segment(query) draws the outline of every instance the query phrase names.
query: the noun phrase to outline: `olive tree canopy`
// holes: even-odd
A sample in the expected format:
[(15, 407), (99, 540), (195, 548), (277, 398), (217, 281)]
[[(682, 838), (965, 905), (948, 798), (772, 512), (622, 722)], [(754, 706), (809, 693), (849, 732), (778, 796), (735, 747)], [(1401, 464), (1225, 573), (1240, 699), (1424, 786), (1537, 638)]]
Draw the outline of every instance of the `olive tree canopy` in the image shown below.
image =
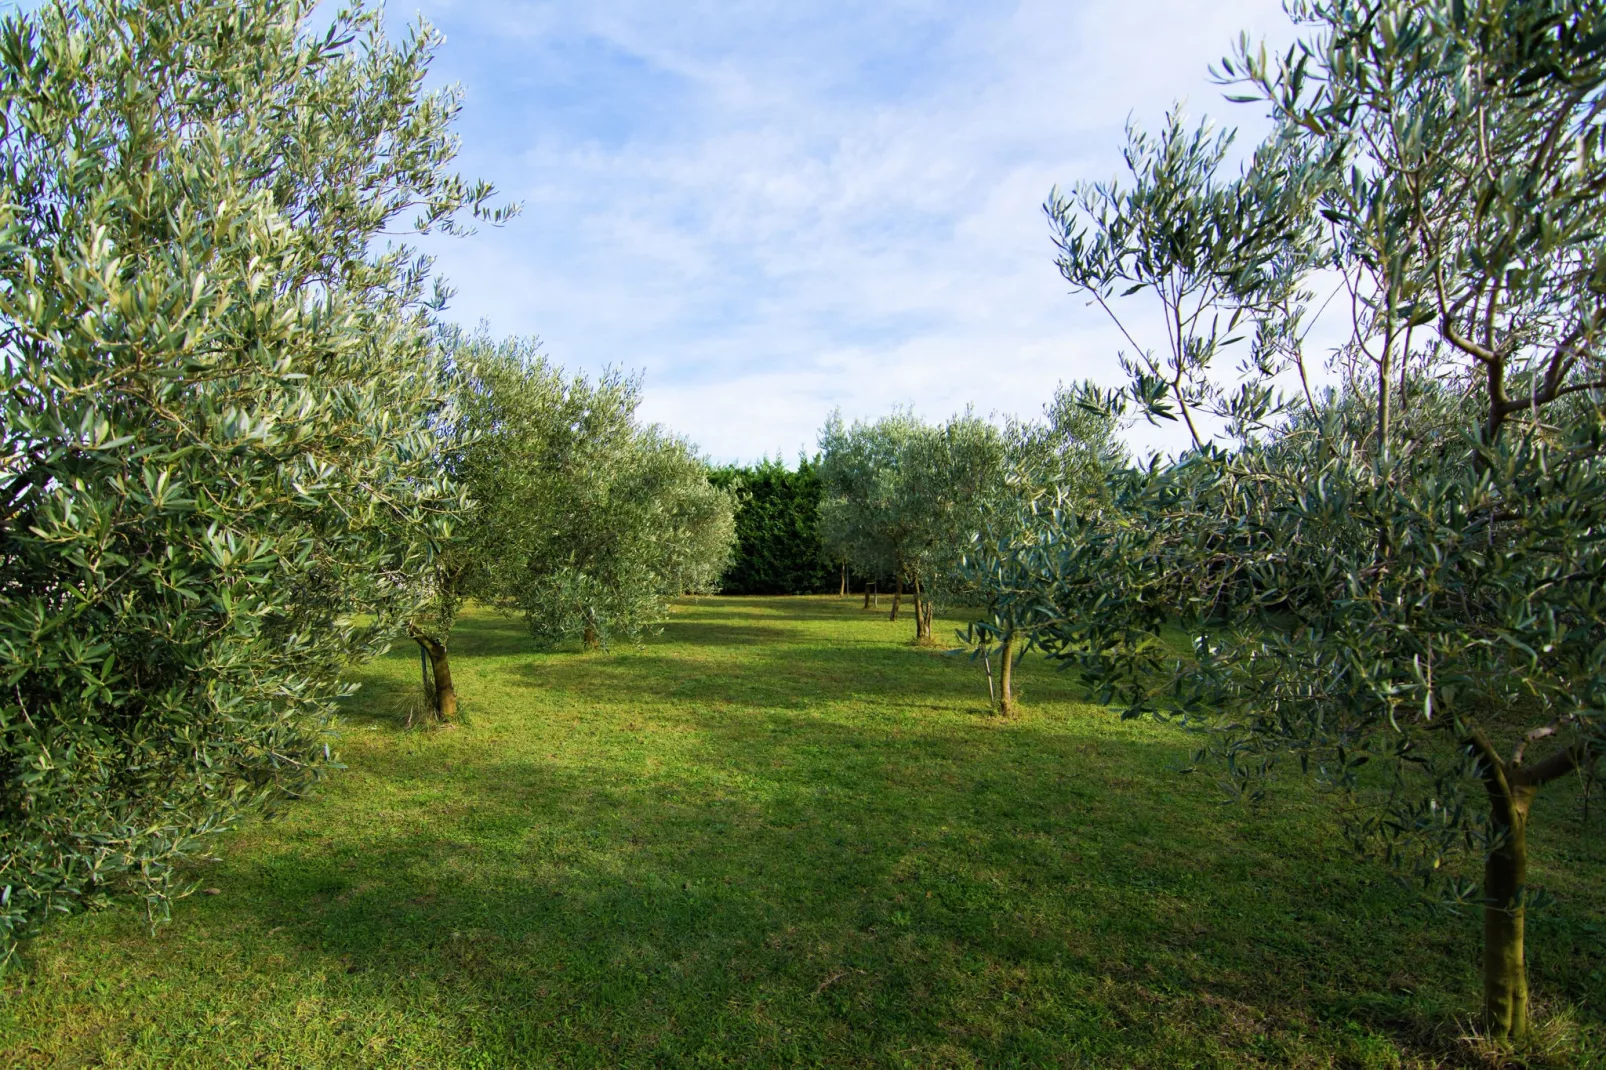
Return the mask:
[(384, 647), (417, 603), (410, 579), (461, 500), (433, 466), (429, 420), (444, 402), (431, 350), (429, 261), (384, 236), (401, 229), (456, 231), (464, 213), (484, 215), (491, 190), (450, 175), (457, 94), (421, 87), (436, 37), (426, 26), (393, 44), (375, 12), (349, 7), (315, 28), (295, 0), (58, 0), (0, 20), (0, 664), (0, 956), (46, 915), (129, 890), (164, 911), (174, 864), (256, 802), (303, 789), (329, 755), (326, 731), (347, 665)]
[[(1134, 134), (1132, 187), (1049, 201), (1066, 277), (1117, 311), (1123, 293), (1159, 289), (1172, 323), (1169, 353), (1128, 359), (1131, 383), (1117, 398), (1085, 396), (1087, 404), (1164, 419), (1208, 409), (1227, 419), (1228, 441), (1214, 445), (1196, 423), (1197, 447), (1176, 460), (1118, 473), (1102, 507), (1038, 512), (997, 597), (1038, 641), (1131, 715), (1152, 712), (1202, 725), (1234, 788), (1254, 796), (1287, 763), (1318, 776), (1340, 794), (1356, 842), (1380, 849), (1402, 874), (1483, 910), (1485, 1027), (1497, 1039), (1528, 1032), (1528, 988), (1524, 953), (1529, 812), (1536, 791), (1588, 769), (1606, 747), (1606, 550), (1606, 9), (1588, 2), (1337, 0), (1292, 6), (1306, 37), (1280, 57), (1246, 44), (1220, 68), (1242, 98), (1266, 103), (1279, 125), (1242, 177), (1219, 178), (1220, 155), (1174, 129), (1156, 142)], [(1354, 331), (1333, 357), (1344, 385), (1324, 395), (1280, 373), (1305, 370), (1305, 316), (1318, 265), (1338, 275)], [(1223, 389), (1209, 361), (1240, 327), (1254, 334), (1238, 390)], [(1194, 642), (1184, 657), (1165, 638), (1179, 625)], [(1146, 212), (1161, 197), (1176, 210)]]

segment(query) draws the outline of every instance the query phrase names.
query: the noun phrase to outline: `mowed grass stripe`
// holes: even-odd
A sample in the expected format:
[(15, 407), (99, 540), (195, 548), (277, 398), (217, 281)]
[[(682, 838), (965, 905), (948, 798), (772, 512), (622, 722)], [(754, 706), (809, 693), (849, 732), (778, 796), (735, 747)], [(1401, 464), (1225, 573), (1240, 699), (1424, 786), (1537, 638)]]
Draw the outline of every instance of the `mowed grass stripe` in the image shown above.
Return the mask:
[[(686, 602), (644, 648), (597, 653), (534, 651), (518, 622), (472, 611), (453, 642), (466, 724), (450, 731), (405, 728), (417, 654), (404, 647), (366, 669), (343, 726), (343, 762), (318, 794), (219, 843), (222, 861), (195, 866), (196, 879), (221, 894), (185, 899), (154, 937), (128, 909), (72, 918), (52, 927), (2, 983), (0, 1066), (221, 1066), (1411, 1066), (1458, 1060), (1455, 1017), (1477, 1009), (1477, 919), (1430, 917), (1375, 864), (1354, 862), (1323, 798), (1295, 779), (1258, 810), (1225, 805), (1209, 774), (1180, 775), (1191, 741), (1178, 729), (1120, 718), (1081, 701), (1069, 678), (1036, 661), (1022, 669), (1023, 712), (1007, 721), (989, 715), (979, 666), (909, 642), (914, 626), (835, 598), (720, 598)], [(1606, 873), (1600, 818), (1584, 826), (1566, 792), (1554, 792), (1534, 822), (1536, 877), (1559, 897), (1532, 925), (1533, 976), (1560, 1066), (1600, 1060)]]

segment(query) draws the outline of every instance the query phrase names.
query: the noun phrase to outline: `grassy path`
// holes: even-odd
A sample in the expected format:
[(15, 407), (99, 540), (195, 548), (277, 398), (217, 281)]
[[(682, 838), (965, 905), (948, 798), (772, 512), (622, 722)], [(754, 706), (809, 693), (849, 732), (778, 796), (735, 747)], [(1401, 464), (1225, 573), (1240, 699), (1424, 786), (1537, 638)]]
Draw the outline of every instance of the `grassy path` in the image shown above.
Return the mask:
[[(1078, 702), (1066, 679), (1035, 663), (1023, 670), (1024, 712), (1008, 722), (988, 716), (979, 668), (908, 644), (913, 622), (889, 623), (835, 597), (687, 602), (645, 649), (608, 654), (533, 653), (518, 622), (471, 614), (454, 643), (467, 727), (443, 731), (405, 730), (402, 712), (418, 663), (405, 648), (369, 668), (344, 726), (343, 761), (317, 798), (230, 837), (195, 877), (218, 894), (187, 898), (153, 938), (128, 909), (58, 923), (0, 983), (0, 1066), (390, 1067), (611, 1066), (1408, 1066), (1460, 1061), (1453, 1016), (1476, 1007), (1476, 921), (1430, 918), (1371, 864), (1353, 864), (1323, 802), (1301, 783), (1286, 785), (1263, 815), (1224, 805), (1208, 775), (1177, 776), (1188, 741), (1176, 730), (1131, 722)], [(1553, 793), (1535, 819), (1537, 877), (1559, 896), (1531, 927), (1534, 982), (1562, 1066), (1606, 1060), (1606, 821), (1582, 825), (1566, 792)]]

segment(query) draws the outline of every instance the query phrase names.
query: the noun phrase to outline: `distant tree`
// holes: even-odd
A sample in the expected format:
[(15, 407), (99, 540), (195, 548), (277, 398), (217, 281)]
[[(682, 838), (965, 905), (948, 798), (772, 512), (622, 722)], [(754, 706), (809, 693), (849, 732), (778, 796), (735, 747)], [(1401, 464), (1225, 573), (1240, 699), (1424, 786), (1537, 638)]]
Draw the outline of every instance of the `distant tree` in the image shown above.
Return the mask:
[(839, 413), (832, 413), (819, 436), (822, 495), (819, 508), (819, 530), (828, 554), (866, 578), (894, 578), (898, 592), (891, 613), (895, 621), (901, 599), (904, 571), (899, 557), (901, 534), (894, 511), (900, 465), (906, 440), (924, 429), (911, 415), (900, 412), (869, 425), (859, 421), (846, 426)]
[(573, 426), (584, 416), (592, 391), (583, 378), (570, 382), (546, 360), (535, 339), (494, 340), (483, 330), (472, 334), (450, 327), (440, 334), (442, 383), (448, 400), (432, 421), (440, 470), (465, 496), (463, 507), (438, 537), (436, 551), (418, 578), (426, 599), (408, 622), (408, 634), (418, 643), (425, 667), (424, 688), (435, 717), (446, 722), (455, 719), (458, 699), (449, 658), (449, 638), (459, 612), (469, 598), (502, 603), (532, 547), (551, 522), (544, 512), (557, 507), (548, 486)]
[(1044, 528), (1041, 516), (1062, 512), (1090, 513), (1109, 504), (1111, 476), (1127, 463), (1126, 451), (1117, 436), (1118, 425), (1095, 385), (1086, 381), (1074, 388), (1059, 387), (1040, 420), (1009, 419), (1004, 432), (1006, 479), (982, 502), (982, 516), (960, 568), (964, 581), (977, 595), (987, 614), (965, 635), (980, 657), (990, 660), (993, 645), (998, 648), (1000, 670), (995, 699), (1002, 714), (1014, 710), (1013, 667), (1031, 650), (1034, 620), (1017, 617), (1019, 589), (1042, 581), (1026, 564)]
[(872, 422), (847, 426), (834, 414), (822, 430), (820, 470), (825, 489), (821, 504), (821, 526), (829, 553), (841, 555), (862, 575), (892, 575), (896, 583), (893, 620), (906, 582), (915, 597), (916, 641), (930, 641), (934, 598), (956, 585), (964, 552), (982, 522), (987, 502), (998, 493), (1004, 479), (1004, 445), (998, 429), (966, 412), (935, 428), (904, 412)]
[(740, 500), (736, 516), (737, 543), (730, 565), (721, 580), (721, 590), (734, 594), (800, 594), (820, 592), (834, 576), (819, 531), (819, 505), (822, 488), (817, 462), (802, 457), (794, 470), (777, 460), (766, 460), (752, 467), (727, 467), (714, 470), (710, 478), (717, 487), (739, 489)]
[(735, 494), (710, 483), (708, 466), (689, 444), (654, 427), (639, 427), (634, 422), (635, 385), (606, 379), (586, 396), (575, 419), (554, 438), (553, 465), (542, 480), (538, 508), (543, 526), (507, 583), (505, 597), (522, 611), (534, 637), (549, 644), (577, 637), (588, 649), (637, 638), (667, 614), (669, 600), (684, 594), (713, 592), (728, 563), (735, 537)]
[(971, 542), (1006, 489), (1006, 449), (1003, 437), (995, 426), (966, 412), (907, 440), (893, 507), (901, 540), (900, 558), (914, 590), (917, 641), (931, 641), (934, 605), (943, 596), (973, 593), (961, 566)]
[(412, 576), (462, 501), (432, 462), (430, 420), (445, 401), (431, 342), (430, 262), (386, 237), (409, 228), (455, 232), (463, 213), (481, 214), (492, 191), (449, 175), (458, 93), (423, 89), (436, 35), (426, 27), (393, 44), (376, 13), (348, 7), (314, 33), (307, 4), (278, 0), (136, 3), (129, 0), (48, 0), (35, 12), (9, 12), (0, 23), (0, 661), (0, 958), (43, 918), (124, 892), (140, 896), (153, 916), (166, 913), (175, 865), (255, 804), (305, 790), (329, 755), (327, 729), (351, 662), (383, 650), (418, 604)]

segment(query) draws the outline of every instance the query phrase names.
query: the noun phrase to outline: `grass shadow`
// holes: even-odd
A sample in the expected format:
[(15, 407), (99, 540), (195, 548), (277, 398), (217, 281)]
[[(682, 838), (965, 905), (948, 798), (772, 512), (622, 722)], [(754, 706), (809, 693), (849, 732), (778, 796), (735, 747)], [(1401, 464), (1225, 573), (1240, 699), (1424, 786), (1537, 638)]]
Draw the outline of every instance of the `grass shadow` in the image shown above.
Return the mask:
[[(1035, 663), (1021, 672), (1030, 700), (1016, 719), (975, 718), (986, 692), (977, 668), (890, 641), (880, 625), (821, 614), (781, 628), (769, 612), (752, 617), (768, 643), (729, 642), (740, 608), (695, 604), (642, 652), (577, 657), (518, 648), (501, 622), (468, 619), (457, 651), (469, 696), (485, 713), (461, 733), (398, 733), (377, 719), (349, 739), (348, 767), (318, 798), (239, 835), (221, 863), (195, 874), (221, 894), (181, 902), (176, 925), (151, 938), (124, 914), (75, 919), (28, 963), (35, 987), (12, 999), (53, 1018), (63, 1061), (405, 1066), (832, 1065), (922, 1066), (1437, 1065), (1457, 1058), (1420, 1028), (1475, 1003), (1476, 922), (1431, 921), (1373, 864), (1355, 862), (1324, 801), (1296, 782), (1259, 810), (1223, 806), (1209, 781), (1174, 774), (1188, 750), (1181, 734), (1077, 704), (1071, 680)], [(1590, 1007), (1587, 879), (1559, 907), (1577, 947), (1555, 967), (1536, 951), (1538, 989)], [(377, 700), (414, 670), (393, 658), (371, 666), (356, 706)], [(1599, 843), (1567, 841), (1581, 871), (1606, 873)], [(1385, 993), (1388, 1007), (1357, 1008), (1354, 993)], [(1580, 1012), (1579, 1035), (1599, 1036), (1597, 1012)]]

